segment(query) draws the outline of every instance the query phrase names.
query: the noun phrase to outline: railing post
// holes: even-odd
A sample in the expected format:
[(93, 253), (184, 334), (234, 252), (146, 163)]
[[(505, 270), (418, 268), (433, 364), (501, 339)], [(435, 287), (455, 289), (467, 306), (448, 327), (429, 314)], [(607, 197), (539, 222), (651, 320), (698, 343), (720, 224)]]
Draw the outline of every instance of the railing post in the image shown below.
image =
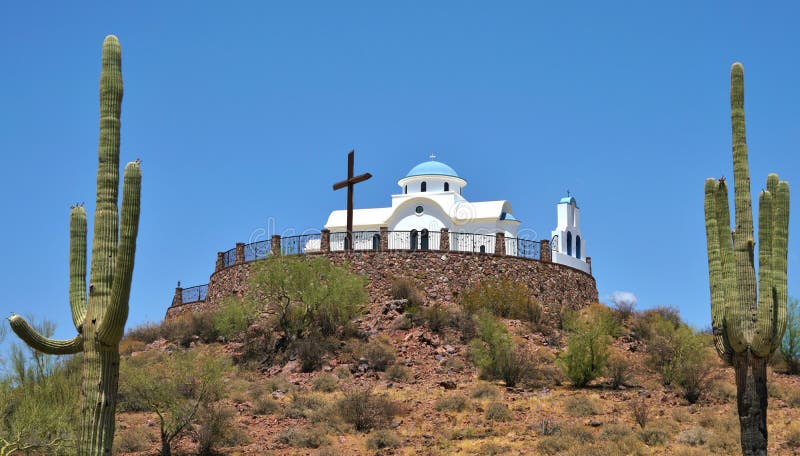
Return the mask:
[(439, 249), (442, 251), (450, 251), (450, 243), (449, 228), (440, 228), (440, 245)]
[(389, 232), (388, 227), (382, 225), (379, 229), (380, 240), (379, 251), (387, 251), (389, 247)]
[(282, 251), (281, 250), (281, 236), (279, 235), (273, 235), (271, 238), (271, 255), (273, 256), (277, 256), (281, 255)]
[(586, 257), (585, 259), (587, 264), (589, 267), (589, 273), (591, 276), (592, 272), (592, 264), (591, 257)]
[(183, 304), (182, 297), (182, 292), (183, 290), (181, 286), (180, 282), (179, 280), (175, 289), (175, 293), (173, 298), (172, 305), (174, 307), (179, 306)]
[(552, 254), (549, 240), (544, 239), (540, 241), (540, 261), (545, 262), (552, 262)]
[(220, 270), (224, 268), (224, 252), (218, 252), (217, 255), (215, 267), (215, 272)]
[(505, 239), (505, 233), (501, 232), (497, 232), (495, 235), (495, 243), (494, 256), (505, 256), (506, 252)]
[(330, 229), (322, 229), (321, 232), (320, 244), (320, 248), (321, 252), (328, 253), (330, 252)]
[(235, 264), (239, 264), (244, 263), (245, 258), (244, 249), (245, 244), (237, 241), (236, 245)]

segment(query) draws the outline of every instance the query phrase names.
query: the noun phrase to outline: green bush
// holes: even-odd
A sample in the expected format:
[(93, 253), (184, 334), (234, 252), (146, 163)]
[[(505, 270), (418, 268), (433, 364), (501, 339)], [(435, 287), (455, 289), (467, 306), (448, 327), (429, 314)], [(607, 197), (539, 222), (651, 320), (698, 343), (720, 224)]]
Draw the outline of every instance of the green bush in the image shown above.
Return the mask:
[(488, 404), (485, 414), (485, 419), (489, 421), (507, 422), (513, 420), (513, 415), (506, 405), (504, 403), (495, 401)]
[(323, 396), (315, 394), (296, 394), (292, 394), (291, 401), (284, 410), (284, 415), (288, 418), (294, 419), (303, 418), (312, 418), (323, 411), (330, 403)]
[(322, 367), (323, 362), (323, 358), (330, 348), (330, 341), (319, 333), (310, 333), (304, 337), (295, 341), (293, 345), (295, 348), (303, 372), (312, 372)]
[(434, 407), (437, 411), (460, 412), (470, 409), (470, 405), (468, 399), (463, 394), (452, 394), (447, 396), (446, 396), (439, 399), (435, 402)]
[(357, 389), (345, 393), (343, 398), (337, 402), (335, 409), (338, 413), (340, 418), (345, 422), (352, 425), (358, 431), (367, 431), (378, 428), (384, 428), (388, 426), (393, 418), (400, 413), (400, 406), (386, 397), (373, 394), (369, 389)]
[(559, 365), (566, 377), (570, 379), (576, 387), (583, 387), (602, 373), (607, 363), (608, 349), (611, 339), (609, 329), (601, 314), (599, 318), (595, 315), (589, 314), (589, 319), (579, 316), (570, 318), (565, 325), (569, 332), (567, 343), (567, 350), (559, 361)]
[(333, 392), (338, 390), (339, 386), (339, 378), (329, 373), (322, 373), (314, 378), (312, 382), (312, 388), (314, 391), (325, 392)]
[(662, 446), (666, 444), (670, 439), (670, 434), (666, 431), (657, 427), (652, 426), (648, 427), (645, 427), (639, 431), (639, 437), (646, 445), (651, 446)]
[(297, 448), (317, 448), (330, 443), (324, 428), (320, 427), (314, 427), (309, 429), (300, 429), (292, 428), (282, 431), (277, 438), (277, 442)]
[(452, 318), (448, 309), (440, 304), (434, 304), (434, 305), (422, 308), (420, 313), (421, 318), (428, 326), (431, 331), (435, 332), (439, 332), (449, 324)]
[(488, 379), (502, 379), (506, 385), (512, 387), (528, 378), (532, 378), (535, 374), (535, 367), (530, 354), (523, 349), (515, 346), (512, 337), (504, 323), (488, 313), (481, 313), (478, 319), (478, 328), (479, 338), (473, 340), (470, 344), (470, 354), (480, 372), (481, 378)]
[(318, 332), (324, 336), (333, 336), (341, 333), (355, 317), (363, 313), (368, 300), (364, 280), (344, 267), (337, 266), (323, 257), (291, 256), (276, 256), (253, 264), (253, 271), (249, 283), (248, 298), (255, 300), (266, 299), (269, 312), (274, 315), (273, 325), (275, 330), (281, 332), (290, 340), (300, 339), (310, 332)]
[(163, 337), (162, 325), (160, 324), (150, 322), (146, 322), (132, 328), (127, 331), (124, 339), (132, 339), (140, 341), (145, 344), (149, 344)]
[(464, 310), (471, 315), (476, 315), (486, 310), (497, 317), (518, 319), (534, 323), (539, 323), (541, 316), (541, 307), (532, 298), (529, 289), (523, 283), (505, 278), (500, 279), (489, 279), (481, 281), (463, 292), (461, 296), (461, 303)]
[(609, 379), (613, 388), (618, 388), (621, 386), (626, 385), (629, 379), (630, 364), (626, 357), (617, 352), (612, 352), (607, 359), (606, 372), (607, 376)]
[(371, 368), (377, 371), (383, 371), (395, 362), (396, 356), (389, 340), (383, 336), (372, 340), (363, 347), (363, 355), (367, 360)]
[(215, 330), (213, 321), (214, 311), (202, 311), (195, 313), (189, 313), (167, 320), (162, 323), (162, 334), (167, 340), (187, 349), (194, 340), (209, 343), (216, 341), (219, 335)]
[(387, 368), (385, 378), (392, 381), (403, 382), (408, 382), (412, 377), (411, 373), (408, 368), (400, 364), (395, 364)]
[(491, 384), (487, 383), (478, 383), (471, 391), (470, 396), (474, 399), (496, 399), (500, 398), (501, 394), (497, 387)]
[(249, 326), (245, 331), (242, 338), (242, 344), (238, 351), (233, 354), (232, 358), (235, 364), (254, 369), (263, 365), (272, 363), (276, 355), (274, 334), (270, 327), (259, 324), (255, 324)]
[(367, 448), (371, 450), (377, 450), (389, 448), (398, 448), (402, 446), (402, 441), (398, 435), (394, 431), (382, 429), (371, 432), (367, 438), (366, 443)]
[(233, 407), (222, 406), (218, 404), (206, 404), (198, 410), (196, 423), (193, 429), (193, 433), (198, 444), (198, 451), (201, 456), (209, 456), (217, 454), (214, 449), (220, 445), (229, 446), (240, 444), (246, 441), (244, 433), (235, 425), (234, 418), (236, 411)]
[(600, 403), (596, 399), (583, 395), (573, 396), (567, 399), (564, 403), (565, 410), (570, 416), (577, 417), (586, 417), (600, 414), (602, 410)]
[(223, 302), (212, 316), (212, 320), (214, 329), (218, 335), (228, 340), (246, 331), (251, 324), (255, 321), (257, 306), (252, 300), (240, 299), (233, 297), (228, 297)]

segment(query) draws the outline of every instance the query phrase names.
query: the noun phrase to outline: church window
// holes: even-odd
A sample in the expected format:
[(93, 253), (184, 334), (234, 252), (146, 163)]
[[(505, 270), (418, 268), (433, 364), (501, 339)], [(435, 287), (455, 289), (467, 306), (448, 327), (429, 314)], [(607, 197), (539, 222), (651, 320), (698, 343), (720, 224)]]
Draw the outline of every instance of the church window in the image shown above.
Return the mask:
[(426, 228), (421, 231), (421, 243), (420, 249), (423, 250), (428, 250), (429, 248), (429, 232)]
[(567, 255), (572, 255), (572, 237), (571, 232), (567, 232)]
[(404, 188), (404, 194), (407, 194), (408, 192), (408, 188), (407, 184)]
[(380, 234), (375, 234), (373, 235), (372, 240), (372, 249), (376, 251), (380, 249), (380, 242), (381, 238)]
[(581, 257), (581, 239), (579, 235), (577, 236), (576, 237), (576, 243), (575, 241), (576, 247), (576, 258), (580, 259)]
[(486, 253), (486, 246), (484, 245), (480, 245), (479, 250), (480, 253)]
[(445, 192), (449, 191), (449, 184), (450, 183), (446, 182), (444, 184), (444, 190)]
[(421, 184), (421, 192), (426, 192), (427, 186), (427, 184), (424, 180)]
[(422, 214), (424, 210), (423, 206), (419, 205), (421, 206), (416, 206), (415, 210), (416, 214)]
[(418, 239), (418, 231), (415, 229), (410, 232), (410, 250), (415, 250), (417, 249)]

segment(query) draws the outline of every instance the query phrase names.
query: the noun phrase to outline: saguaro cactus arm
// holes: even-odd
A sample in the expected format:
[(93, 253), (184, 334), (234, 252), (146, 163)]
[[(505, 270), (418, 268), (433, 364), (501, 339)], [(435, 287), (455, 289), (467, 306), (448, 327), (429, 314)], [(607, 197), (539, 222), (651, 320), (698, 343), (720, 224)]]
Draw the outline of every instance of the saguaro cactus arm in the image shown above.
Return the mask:
[(111, 302), (98, 328), (97, 337), (107, 345), (115, 345), (122, 337), (129, 310), (128, 303), (131, 285), (140, 210), (141, 174), (139, 162), (135, 161), (127, 164), (124, 171), (121, 228), (111, 295)]
[(40, 334), (22, 317), (18, 315), (12, 315), (8, 320), (13, 331), (29, 346), (43, 353), (52, 355), (73, 354), (79, 353), (83, 351), (83, 338), (80, 333), (72, 339), (66, 340), (49, 339)]
[(85, 209), (81, 206), (77, 205), (72, 207), (70, 218), (70, 304), (73, 323), (77, 331), (81, 334), (86, 312), (87, 299), (86, 294), (86, 261), (87, 239), (87, 218)]

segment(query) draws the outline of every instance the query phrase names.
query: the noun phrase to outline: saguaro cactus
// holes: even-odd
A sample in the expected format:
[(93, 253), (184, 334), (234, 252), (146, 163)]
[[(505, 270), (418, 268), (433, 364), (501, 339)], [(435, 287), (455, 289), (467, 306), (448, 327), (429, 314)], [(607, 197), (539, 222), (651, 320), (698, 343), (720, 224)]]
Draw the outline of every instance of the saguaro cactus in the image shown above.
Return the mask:
[(744, 455), (767, 455), (767, 416), (766, 362), (780, 344), (786, 325), (788, 224), (789, 212), (789, 185), (775, 174), (768, 175), (766, 187), (759, 195), (758, 259), (759, 267), (757, 282), (754, 261), (754, 238), (744, 112), (743, 66), (736, 62), (731, 69), (731, 113), (734, 169), (735, 213), (736, 228), (730, 233), (730, 217), (727, 185), (724, 179), (707, 179), (705, 183), (705, 212), (711, 297), (713, 335), (715, 347), (720, 357), (732, 364), (735, 370), (742, 451)]
[(86, 287), (86, 253), (87, 221), (86, 212), (81, 205), (71, 207), (70, 226), (70, 304), (73, 323), (79, 334), (71, 340), (52, 340), (39, 335), (22, 317), (15, 315), (9, 318), (11, 327), (20, 338), (33, 348), (48, 354), (68, 354), (83, 353), (81, 404), (81, 424), (78, 445), (78, 455), (111, 455), (115, 423), (115, 411), (119, 372), (119, 344), (128, 315), (128, 304), (132, 275), (140, 209), (141, 172), (138, 160), (125, 165), (124, 175), (121, 222), (118, 218), (120, 115), (123, 88), (121, 70), (121, 49), (116, 36), (109, 36), (104, 40), (100, 84), (100, 130), (95, 219), (88, 298)]

